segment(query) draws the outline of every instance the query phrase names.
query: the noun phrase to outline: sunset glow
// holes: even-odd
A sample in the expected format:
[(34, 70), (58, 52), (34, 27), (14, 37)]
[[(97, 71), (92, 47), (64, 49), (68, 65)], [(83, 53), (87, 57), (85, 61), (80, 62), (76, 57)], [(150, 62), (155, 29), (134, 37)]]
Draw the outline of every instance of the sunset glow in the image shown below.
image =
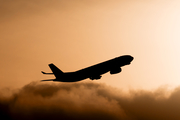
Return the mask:
[[(76, 118), (80, 120), (85, 118), (94, 119), (105, 118), (109, 120), (115, 119), (141, 120), (139, 119), (152, 120), (179, 120), (180, 82), (180, 0), (14, 0), (0, 0), (0, 75), (0, 116), (4, 114), (5, 117), (18, 119), (35, 118), (39, 120), (36, 114), (40, 113), (43, 120), (47, 119), (46, 115), (50, 117), (55, 116), (52, 120), (59, 118), (59, 111), (64, 119), (70, 117), (72, 119)], [(74, 83), (39, 82), (41, 80), (54, 78), (54, 76), (46, 76), (40, 71), (51, 72), (47, 64), (52, 63), (58, 67), (64, 72), (73, 72), (123, 55), (132, 55), (134, 58), (130, 65), (122, 67), (122, 72), (114, 75), (106, 74), (99, 80), (93, 80), (88, 79)], [(60, 110), (55, 113), (54, 110)]]

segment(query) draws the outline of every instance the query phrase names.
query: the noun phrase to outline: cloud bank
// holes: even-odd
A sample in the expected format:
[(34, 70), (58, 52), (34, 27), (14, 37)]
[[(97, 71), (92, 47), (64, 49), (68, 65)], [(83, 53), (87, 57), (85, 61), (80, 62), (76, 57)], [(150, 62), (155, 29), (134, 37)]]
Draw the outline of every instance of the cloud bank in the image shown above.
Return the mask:
[(104, 84), (90, 83), (85, 83), (81, 82), (77, 83), (69, 83), (51, 84), (34, 82), (25, 86), (18, 91), (15, 92), (8, 96), (1, 92), (0, 97), (0, 113), (1, 119), (14, 120), (24, 119), (29, 120), (60, 120), (76, 120), (74, 119), (83, 120), (101, 119), (106, 120), (161, 120), (159, 119), (168, 120), (180, 120), (180, 115), (179, 113), (180, 109), (180, 88), (176, 88), (169, 97), (165, 97), (166, 91), (165, 89), (159, 89), (154, 92), (141, 90), (136, 91), (132, 91), (127, 95), (116, 89), (111, 87)]

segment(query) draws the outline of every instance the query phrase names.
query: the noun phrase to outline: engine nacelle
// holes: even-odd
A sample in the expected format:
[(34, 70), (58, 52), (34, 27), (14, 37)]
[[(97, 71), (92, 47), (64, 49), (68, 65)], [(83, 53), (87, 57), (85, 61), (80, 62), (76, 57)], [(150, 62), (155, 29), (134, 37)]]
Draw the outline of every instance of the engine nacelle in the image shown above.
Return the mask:
[(120, 68), (115, 68), (111, 70), (110, 69), (110, 74), (116, 74), (122, 71), (122, 69)]

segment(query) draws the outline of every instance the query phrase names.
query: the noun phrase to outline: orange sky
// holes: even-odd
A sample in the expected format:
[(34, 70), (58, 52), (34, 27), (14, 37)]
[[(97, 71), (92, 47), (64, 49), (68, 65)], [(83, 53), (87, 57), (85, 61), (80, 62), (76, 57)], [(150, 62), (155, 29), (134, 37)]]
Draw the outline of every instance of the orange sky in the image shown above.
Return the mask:
[(47, 65), (52, 62), (65, 72), (74, 71), (126, 54), (132, 55), (134, 59), (131, 65), (123, 67), (121, 74), (112, 75), (106, 74), (98, 81), (92, 81), (97, 82), (105, 83), (112, 86), (124, 89), (133, 88), (153, 89), (163, 85), (169, 85), (170, 87), (179, 86), (180, 82), (180, 65), (179, 63), (180, 57), (179, 53), (180, 49), (179, 45), (180, 20), (180, 2), (177, 0), (153, 0), (149, 1), (135, 0), (85, 0), (76, 0), (53, 0), (49, 1), (39, 0), (40, 1), (30, 0), (25, 1), (21, 0), (13, 1), (6, 1), (0, 0), (0, 57), (1, 55), (0, 64), (0, 88), (7, 87), (21, 87), (30, 82), (49, 78), (53, 78), (53, 76), (46, 76), (40, 73), (41, 70), (48, 72), (50, 71)]

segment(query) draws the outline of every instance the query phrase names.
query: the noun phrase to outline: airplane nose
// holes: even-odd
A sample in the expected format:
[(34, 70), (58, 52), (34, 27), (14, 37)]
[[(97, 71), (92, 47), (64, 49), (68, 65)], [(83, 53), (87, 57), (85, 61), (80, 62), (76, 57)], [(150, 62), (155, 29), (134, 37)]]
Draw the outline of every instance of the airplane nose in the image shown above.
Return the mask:
[(126, 55), (118, 57), (124, 61), (126, 61), (130, 63), (130, 62), (135, 58), (130, 55)]
[(131, 59), (131, 61), (135, 58), (131, 56), (130, 61)]

